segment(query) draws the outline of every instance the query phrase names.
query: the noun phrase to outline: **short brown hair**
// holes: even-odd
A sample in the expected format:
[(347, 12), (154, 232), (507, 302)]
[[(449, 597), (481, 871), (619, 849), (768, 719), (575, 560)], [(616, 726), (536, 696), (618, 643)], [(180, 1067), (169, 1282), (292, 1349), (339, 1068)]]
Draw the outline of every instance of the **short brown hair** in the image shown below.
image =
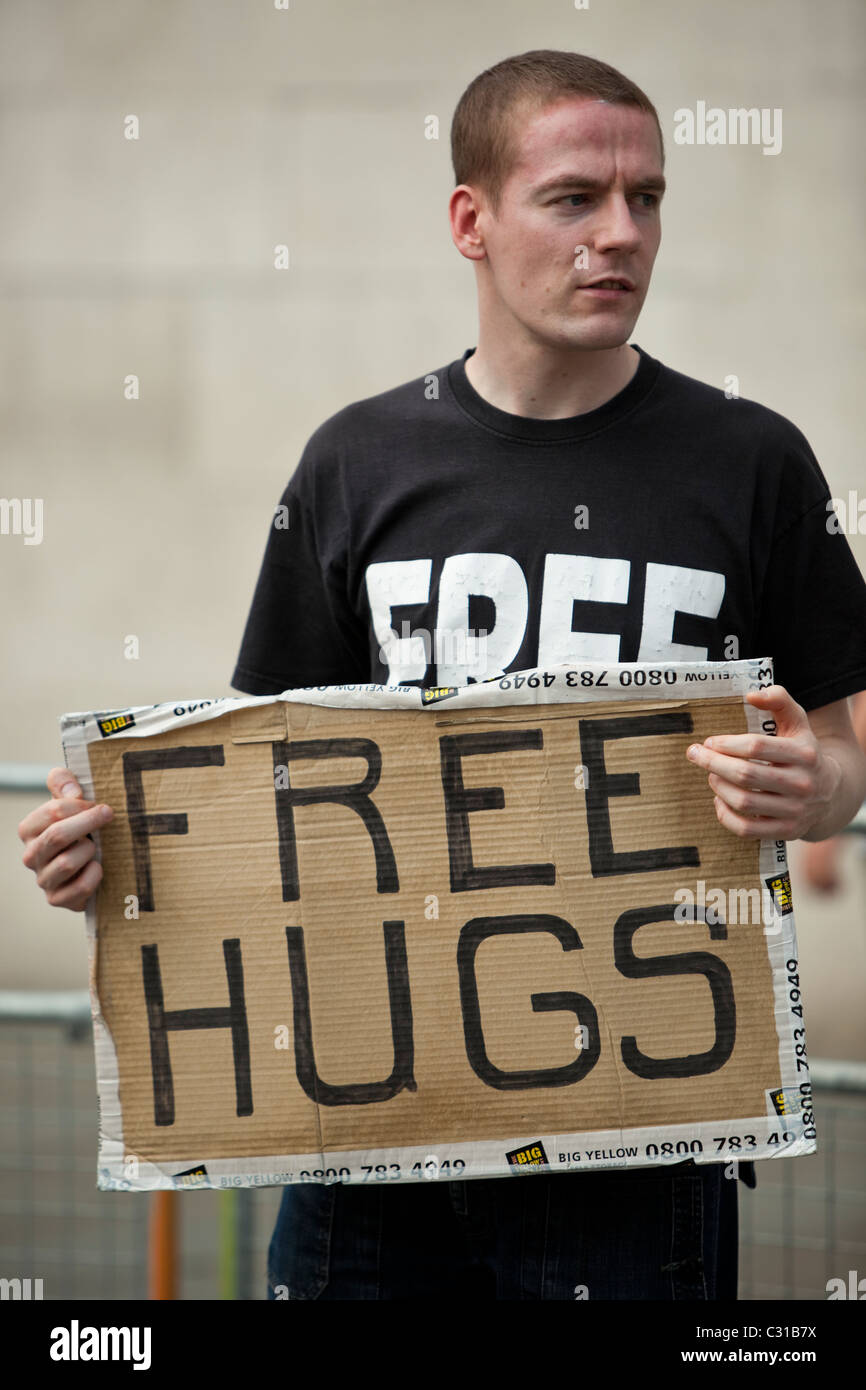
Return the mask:
[(569, 95), (594, 97), (611, 103), (638, 107), (654, 116), (658, 130), (663, 165), (664, 145), (657, 109), (643, 91), (627, 77), (603, 61), (575, 52), (543, 49), (531, 51), (502, 60), (473, 79), (458, 101), (451, 125), (451, 152), (456, 184), (471, 184), (483, 189), (496, 215), (505, 183), (516, 162), (515, 113), (521, 104), (537, 111)]

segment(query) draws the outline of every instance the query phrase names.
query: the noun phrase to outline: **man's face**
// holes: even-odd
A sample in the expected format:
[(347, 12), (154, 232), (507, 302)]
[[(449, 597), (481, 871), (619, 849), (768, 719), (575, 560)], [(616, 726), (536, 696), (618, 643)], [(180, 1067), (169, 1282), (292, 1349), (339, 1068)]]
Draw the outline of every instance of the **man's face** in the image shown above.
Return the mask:
[[(567, 98), (532, 114), (516, 114), (520, 155), (503, 188), (498, 215), (494, 216), (482, 193), (476, 227), (485, 251), (484, 309), (500, 326), (513, 316), (536, 339), (552, 347), (592, 349), (614, 348), (628, 341), (644, 301), (660, 239), (660, 201), (664, 186), (658, 132), (652, 115), (637, 108), (601, 102), (593, 98)], [(586, 288), (589, 282), (626, 276), (628, 287), (615, 289)]]

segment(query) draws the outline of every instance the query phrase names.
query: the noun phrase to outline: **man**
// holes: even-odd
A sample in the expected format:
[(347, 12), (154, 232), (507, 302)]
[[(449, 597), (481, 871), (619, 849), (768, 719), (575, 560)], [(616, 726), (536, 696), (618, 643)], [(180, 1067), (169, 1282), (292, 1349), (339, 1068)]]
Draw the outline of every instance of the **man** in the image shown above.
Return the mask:
[[(688, 750), (707, 775), (720, 822), (737, 836), (819, 840), (846, 825), (866, 794), (866, 763), (853, 735), (846, 698), (866, 686), (866, 588), (845, 538), (825, 526), (828, 485), (803, 435), (779, 414), (676, 373), (628, 340), (646, 295), (659, 242), (664, 153), (657, 112), (643, 92), (610, 66), (578, 54), (541, 51), (506, 60), (477, 77), (459, 101), (451, 131), (456, 188), (449, 202), (453, 240), (475, 269), (479, 306), (479, 345), (448, 366), (339, 411), (314, 432), (283, 495), (267, 545), (232, 684), (248, 694), (276, 694), (289, 687), (358, 681), (459, 685), (494, 673), (561, 661), (707, 660), (772, 655), (778, 684), (748, 698), (775, 718), (779, 736), (728, 735)], [(737, 1297), (737, 1187), (717, 1164), (669, 1167), (408, 1185), (286, 1187), (269, 1253), (269, 1294), (273, 1298), (728, 1299)], [(51, 902), (80, 909), (100, 878), (84, 833), (98, 824), (95, 808), (60, 798), (34, 811), (20, 826), (28, 863)], [(457, 639), (476, 629), (488, 634), (479, 651), (461, 649)], [(48, 785), (61, 798), (70, 775), (56, 768)]]

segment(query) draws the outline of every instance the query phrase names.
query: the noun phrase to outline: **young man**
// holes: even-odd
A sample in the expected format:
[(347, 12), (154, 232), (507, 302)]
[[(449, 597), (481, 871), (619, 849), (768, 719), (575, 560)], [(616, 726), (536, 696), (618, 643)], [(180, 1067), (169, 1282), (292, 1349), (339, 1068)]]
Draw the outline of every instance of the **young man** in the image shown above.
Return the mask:
[[(339, 411), (314, 432), (282, 497), (290, 525), (272, 527), (232, 682), (247, 694), (276, 694), (289, 687), (358, 681), (461, 685), (497, 672), (566, 661), (707, 660), (772, 655), (778, 684), (749, 698), (775, 716), (778, 737), (728, 736), (689, 751), (707, 775), (719, 820), (733, 835), (820, 840), (847, 824), (866, 795), (866, 763), (851, 729), (847, 697), (866, 687), (866, 588), (844, 535), (827, 526), (828, 485), (803, 435), (783, 416), (673, 371), (628, 341), (645, 297), (659, 243), (664, 154), (657, 113), (641, 89), (607, 65), (578, 54), (540, 51), (505, 60), (476, 78), (459, 101), (451, 131), (456, 188), (449, 202), (454, 243), (475, 268), (479, 305), (479, 345), (445, 367)], [(719, 1164), (367, 1188), (304, 1184), (285, 1188), (269, 1255), (269, 1295), (294, 1299), (733, 1299), (737, 1280), (737, 1187)], [(51, 901), (80, 910), (101, 875), (82, 836), (98, 822), (95, 809), (61, 798), (22, 821), (25, 857)], [(488, 634), (479, 652), (466, 651), (458, 639), (477, 629)], [(70, 775), (56, 768), (48, 785), (59, 799)]]

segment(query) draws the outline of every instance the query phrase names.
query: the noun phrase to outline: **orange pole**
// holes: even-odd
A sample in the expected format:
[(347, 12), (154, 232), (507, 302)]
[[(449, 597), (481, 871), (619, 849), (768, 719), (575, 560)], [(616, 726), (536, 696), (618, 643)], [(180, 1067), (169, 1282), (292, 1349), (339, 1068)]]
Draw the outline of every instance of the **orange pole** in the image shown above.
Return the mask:
[(148, 1265), (148, 1297), (152, 1300), (174, 1300), (177, 1296), (177, 1236), (178, 1214), (176, 1202), (177, 1194), (171, 1190), (162, 1190), (152, 1193), (149, 1217)]

